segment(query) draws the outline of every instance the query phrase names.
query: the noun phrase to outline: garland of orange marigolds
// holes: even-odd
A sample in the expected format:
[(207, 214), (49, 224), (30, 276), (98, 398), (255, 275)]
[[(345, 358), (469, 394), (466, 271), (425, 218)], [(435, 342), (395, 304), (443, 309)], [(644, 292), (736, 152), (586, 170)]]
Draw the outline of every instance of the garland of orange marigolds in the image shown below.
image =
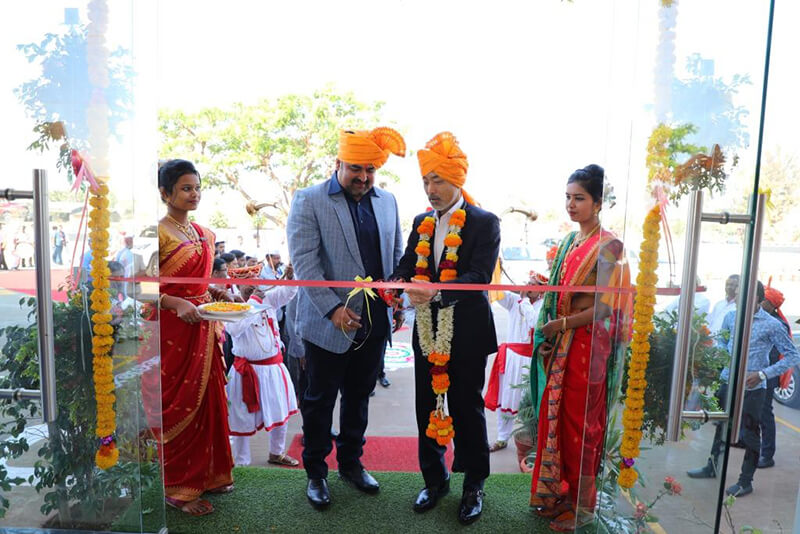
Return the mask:
[(110, 271), (106, 258), (108, 254), (110, 216), (109, 212), (108, 187), (104, 181), (99, 180), (99, 186), (92, 190), (91, 207), (88, 224), (90, 231), (92, 259), (91, 264), (92, 287), (91, 304), (93, 329), (92, 348), (97, 418), (96, 435), (100, 440), (100, 446), (95, 456), (96, 465), (104, 470), (116, 465), (119, 455), (114, 434), (116, 427), (116, 416), (114, 406), (116, 398), (114, 394), (113, 363), (110, 353), (114, 343), (114, 329), (110, 324), (112, 317), (110, 296), (108, 292)]
[[(431, 306), (428, 304), (417, 307), (416, 315), (418, 339), (423, 353), (432, 365), (430, 372), (432, 379), (431, 386), (437, 397), (436, 408), (430, 413), (429, 424), (426, 430), (426, 436), (435, 440), (440, 445), (447, 445), (454, 437), (452, 417), (446, 415), (444, 404), (444, 396), (450, 387), (450, 380), (447, 371), (450, 358), (454, 324), (454, 306), (442, 307), (437, 314), (437, 328), (434, 334)], [(453, 213), (448, 221), (448, 230), (444, 242), (446, 249), (446, 258), (439, 263), (440, 281), (445, 282), (457, 279), (456, 265), (458, 260), (458, 250), (462, 242), (460, 235), (466, 219), (466, 210), (460, 209)], [(431, 251), (430, 240), (435, 230), (435, 219), (430, 216), (424, 218), (418, 227), (419, 240), (415, 251), (418, 256), (414, 279), (426, 281), (431, 281), (431, 276), (428, 261)]]
[(660, 235), (659, 227), (660, 219), (660, 209), (657, 204), (647, 214), (643, 228), (644, 237), (640, 247), (639, 273), (636, 280), (636, 294), (634, 308), (633, 340), (631, 346), (631, 357), (629, 363), (625, 407), (623, 413), (623, 425), (624, 429), (620, 451), (622, 458), (618, 480), (619, 485), (624, 488), (632, 488), (638, 477), (638, 473), (633, 467), (636, 459), (640, 453), (639, 444), (642, 437), (641, 427), (643, 420), (644, 396), (647, 383), (645, 377), (650, 351), (649, 336), (653, 329), (652, 319), (654, 311), (657, 277), (656, 273)]

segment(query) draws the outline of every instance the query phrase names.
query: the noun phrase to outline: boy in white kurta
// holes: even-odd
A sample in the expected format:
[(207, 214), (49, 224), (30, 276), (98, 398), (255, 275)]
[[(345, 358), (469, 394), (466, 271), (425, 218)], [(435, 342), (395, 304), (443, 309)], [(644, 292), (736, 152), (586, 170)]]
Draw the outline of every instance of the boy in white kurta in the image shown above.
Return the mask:
[[(490, 449), (490, 453), (505, 448), (512, 433), (515, 416), (518, 410), (523, 389), (514, 386), (523, 382), (531, 365), (532, 343), (532, 331), (536, 324), (543, 301), (540, 297), (542, 293), (526, 292), (519, 294), (507, 291), (497, 302), (509, 311), (507, 341), (499, 347), (491, 373), (485, 401), (486, 407), (492, 410), (499, 410), (498, 421), (497, 439)], [(532, 275), (529, 285), (540, 284), (543, 280)]]
[(286, 424), (289, 418), (298, 412), (296, 396), (289, 373), (283, 362), (283, 355), (275, 310), (288, 303), (296, 294), (297, 288), (288, 286), (275, 286), (264, 291), (252, 289), (246, 285), (245, 295), (253, 292), (248, 301), (258, 312), (239, 321), (225, 324), (233, 342), (232, 351), (235, 357), (233, 366), (229, 372), (229, 381), (226, 387), (229, 401), (229, 422), (233, 456), (236, 465), (249, 465), (251, 461), (249, 440), (257, 430), (264, 428), (270, 434), (270, 446), (269, 463), (291, 466), (300, 464), (297, 460), (286, 455)]

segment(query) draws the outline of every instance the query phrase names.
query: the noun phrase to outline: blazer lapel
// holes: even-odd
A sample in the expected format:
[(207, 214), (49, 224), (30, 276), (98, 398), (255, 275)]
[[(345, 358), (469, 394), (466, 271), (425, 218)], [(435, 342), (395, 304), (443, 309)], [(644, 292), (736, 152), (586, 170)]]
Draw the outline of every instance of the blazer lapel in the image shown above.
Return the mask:
[(334, 209), (341, 225), (345, 242), (351, 254), (362, 272), (364, 269), (359, 251), (358, 244), (353, 221), (346, 200), (343, 195), (335, 195), (329, 197), (333, 203)]
[(383, 274), (385, 276), (393, 271), (392, 258), (393, 252), (393, 239), (390, 238), (393, 225), (389, 218), (393, 211), (386, 199), (386, 195), (376, 194), (370, 198), (378, 230)]

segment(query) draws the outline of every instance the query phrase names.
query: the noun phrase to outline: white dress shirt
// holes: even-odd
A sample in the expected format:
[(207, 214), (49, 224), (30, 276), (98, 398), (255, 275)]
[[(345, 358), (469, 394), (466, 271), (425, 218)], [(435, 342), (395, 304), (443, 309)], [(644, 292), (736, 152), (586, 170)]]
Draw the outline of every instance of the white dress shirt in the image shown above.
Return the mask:
[(461, 193), (459, 192), (458, 198), (451, 208), (440, 218), (438, 210), (434, 210), (435, 227), (435, 231), (433, 247), (433, 252), (435, 265), (437, 272), (441, 257), (445, 249), (444, 241), (448, 230), (450, 216), (456, 211), (461, 208), (463, 201)]

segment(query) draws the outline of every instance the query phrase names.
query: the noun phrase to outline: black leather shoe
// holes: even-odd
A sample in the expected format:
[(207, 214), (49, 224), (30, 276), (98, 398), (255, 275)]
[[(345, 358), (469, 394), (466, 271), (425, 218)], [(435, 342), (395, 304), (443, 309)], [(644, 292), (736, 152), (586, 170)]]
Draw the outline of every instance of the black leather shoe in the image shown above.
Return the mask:
[(378, 482), (362, 467), (358, 467), (353, 469), (339, 471), (339, 477), (346, 482), (352, 485), (357, 489), (365, 493), (370, 494), (378, 493), (380, 487)]
[(382, 387), (386, 388), (390, 387), (391, 383), (385, 375), (381, 376), (379, 376), (378, 381), (378, 382)]
[(449, 493), (450, 485), (449, 476), (442, 484), (437, 487), (432, 488), (424, 487), (419, 493), (413, 505), (414, 512), (421, 513), (427, 511), (435, 507), (439, 499), (443, 497)]
[(464, 490), (459, 508), (458, 517), (459, 522), (465, 525), (470, 524), (478, 520), (482, 513), (482, 505), (484, 493), (482, 490), (473, 489), (473, 490)]
[(309, 479), (307, 489), (307, 497), (312, 506), (318, 509), (323, 509), (327, 507), (331, 504), (331, 499), (326, 479), (322, 478), (323, 479)]
[(775, 464), (774, 459), (770, 458), (760, 457), (757, 466), (760, 469), (769, 468), (774, 466)]

